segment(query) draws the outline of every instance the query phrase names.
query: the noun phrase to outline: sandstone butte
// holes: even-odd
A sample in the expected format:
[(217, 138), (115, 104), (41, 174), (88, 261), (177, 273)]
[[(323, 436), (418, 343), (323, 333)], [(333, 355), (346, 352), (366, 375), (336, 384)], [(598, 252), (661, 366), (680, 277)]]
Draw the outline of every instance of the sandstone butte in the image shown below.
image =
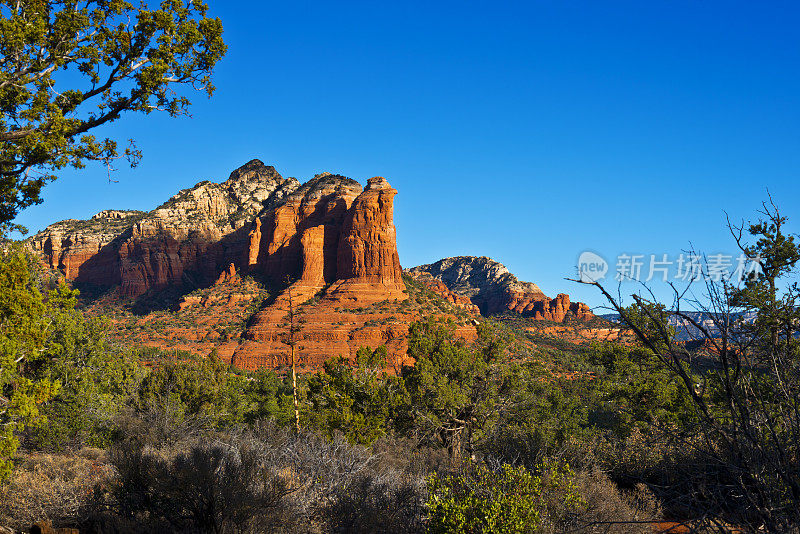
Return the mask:
[[(29, 239), (28, 245), (49, 268), (59, 270), (69, 281), (99, 302), (133, 303), (171, 292), (184, 295), (166, 315), (174, 334), (156, 335), (143, 327), (134, 339), (145, 345), (181, 348), (205, 354), (216, 348), (221, 357), (242, 369), (279, 368), (289, 363), (288, 314), (290, 304), (298, 309), (300, 320), (294, 343), (301, 368), (314, 369), (333, 356), (353, 357), (359, 347), (386, 345), (390, 356), (386, 366), (396, 369), (408, 362), (406, 355), (408, 326), (422, 313), (409, 305), (397, 250), (392, 208), (396, 192), (383, 177), (370, 177), (365, 187), (343, 176), (323, 172), (304, 184), (293, 178), (284, 178), (272, 167), (254, 159), (233, 172), (222, 184), (206, 181), (181, 191), (153, 211), (104, 210), (87, 221), (73, 219), (53, 224)], [(413, 274), (448, 302), (473, 314), (507, 309), (559, 322), (568, 311), (581, 318), (592, 314), (563, 294), (552, 300), (514, 284), (502, 286), (499, 296), (486, 293), (463, 294), (439, 277)], [(257, 301), (258, 293), (244, 281), (244, 276), (262, 280), (273, 290), (265, 302)], [(142, 327), (163, 319), (166, 310), (141, 312), (134, 322)], [(476, 334), (471, 321), (461, 321), (456, 334), (470, 341)], [(231, 339), (220, 336), (219, 329), (238, 319), (242, 326)], [(198, 309), (223, 310), (214, 316), (199, 318)], [(241, 317), (249, 302), (259, 306), (250, 317)]]
[(589, 321), (595, 317), (586, 303), (570, 302), (569, 295), (562, 293), (551, 299), (545, 295), (535, 283), (519, 281), (504, 265), (487, 257), (459, 256), (440, 260), (436, 263), (424, 265), (405, 270), (406, 274), (421, 282), (450, 302), (472, 310), (477, 309), (482, 315), (492, 315), (511, 312), (537, 320), (562, 322), (569, 317), (579, 321)]

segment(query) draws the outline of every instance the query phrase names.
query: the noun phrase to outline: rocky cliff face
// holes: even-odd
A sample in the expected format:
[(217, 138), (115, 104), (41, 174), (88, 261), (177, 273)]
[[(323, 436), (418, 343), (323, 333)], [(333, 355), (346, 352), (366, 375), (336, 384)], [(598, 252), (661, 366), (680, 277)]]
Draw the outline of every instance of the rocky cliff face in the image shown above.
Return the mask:
[[(232, 361), (239, 367), (279, 366), (287, 363), (288, 351), (285, 322), (290, 306), (301, 310), (305, 327), (300, 334), (301, 359), (317, 366), (326, 357), (351, 354), (361, 345), (377, 346), (384, 343), (395, 358), (404, 356), (408, 320), (397, 320), (397, 315), (376, 310), (367, 317), (347, 311), (382, 302), (406, 300), (406, 292), (396, 247), (395, 230), (393, 222), (393, 199), (397, 192), (381, 177), (370, 178), (364, 190), (354, 181), (335, 175), (321, 175), (295, 193), (281, 206), (254, 228), (251, 234), (251, 247), (258, 245), (258, 252), (249, 251), (250, 268), (261, 271), (270, 279), (275, 280), (293, 271), (300, 274), (271, 304), (254, 315), (244, 335), (246, 341), (232, 354)], [(313, 306), (303, 306), (307, 301), (317, 298)], [(377, 323), (365, 329), (366, 322)]]
[(283, 179), (274, 168), (254, 159), (232, 173), (227, 181), (219, 183), (205, 181), (180, 192), (150, 213), (104, 210), (88, 221), (68, 220), (50, 226), (29, 239), (30, 248), (41, 254), (50, 267), (62, 270), (67, 278), (77, 284), (105, 288), (119, 287), (124, 297), (137, 297), (152, 289), (162, 289), (171, 285), (195, 287), (213, 282), (222, 270), (232, 263), (239, 265), (248, 245), (247, 234), (252, 221), (258, 214), (275, 206), (301, 185), (296, 179)]
[(503, 265), (487, 257), (461, 256), (443, 259), (433, 264), (423, 265), (405, 270), (407, 274), (420, 281), (431, 284), (430, 279), (441, 281), (453, 294), (467, 299), (480, 309), (481, 314), (489, 315), (511, 311), (533, 319), (563, 322), (568, 316), (584, 321), (594, 318), (590, 309), (583, 303), (572, 303), (567, 294), (561, 294), (552, 299), (546, 296), (536, 284), (520, 281)]
[[(304, 184), (280, 176), (274, 169), (255, 159), (233, 172), (224, 183), (203, 182), (180, 192), (150, 213), (127, 211), (103, 211), (88, 221), (68, 220), (50, 226), (30, 239), (28, 244), (52, 268), (61, 270), (75, 285), (109, 289), (119, 297), (137, 298), (172, 287), (187, 295), (195, 289), (235, 283), (245, 273), (283, 290), (251, 318), (243, 335), (245, 341), (228, 354), (241, 367), (280, 365), (286, 351), (284, 320), (291, 299), (293, 306), (302, 305), (314, 297), (314, 305), (305, 308), (302, 357), (311, 365), (317, 365), (329, 357), (354, 353), (361, 344), (377, 345), (404, 338), (408, 322), (388, 313), (394, 324), (373, 325), (380, 317), (340, 317), (336, 314), (382, 302), (402, 301), (407, 298), (397, 251), (393, 218), (393, 199), (397, 193), (383, 177), (370, 178), (364, 189), (356, 180), (324, 172)], [(186, 295), (175, 307), (182, 312), (198, 305), (221, 301), (217, 291), (212, 299)], [(233, 293), (236, 303), (246, 301), (256, 293)], [(397, 353), (406, 351), (401, 341), (394, 342)]]
[[(592, 318), (585, 304), (571, 303), (567, 294), (548, 299), (535, 284), (518, 281), (504, 266), (487, 258), (465, 257), (447, 259), (407, 271), (420, 283), (406, 289), (398, 256), (393, 211), (396, 192), (383, 177), (371, 177), (364, 186), (343, 176), (323, 172), (304, 184), (293, 178), (284, 178), (273, 168), (255, 159), (236, 170), (222, 183), (205, 181), (182, 191), (150, 212), (105, 210), (86, 221), (70, 220), (53, 224), (29, 239), (28, 244), (50, 268), (59, 270), (79, 288), (93, 288), (90, 313), (107, 313), (113, 309), (119, 338), (140, 344), (192, 350), (205, 355), (214, 349), (239, 368), (280, 367), (290, 363), (290, 342), (294, 343), (300, 369), (317, 369), (328, 357), (353, 357), (360, 346), (387, 345), (390, 369), (406, 362), (408, 325), (426, 314), (448, 315), (458, 321), (458, 335), (469, 340), (475, 337), (475, 315), (512, 311), (535, 318), (562, 321), (567, 317)], [(148, 313), (123, 303), (138, 302), (173, 293), (172, 310)], [(288, 338), (287, 314), (293, 306), (302, 324), (293, 341)]]
[(68, 279), (75, 280), (80, 274), (86, 279), (97, 280), (99, 285), (114, 285), (120, 283), (119, 260), (114, 250), (134, 225), (146, 216), (145, 212), (138, 211), (104, 210), (85, 221), (73, 219), (58, 222), (32, 237), (29, 241), (29, 246), (41, 255), (48, 266), (53, 269), (60, 269)]
[(237, 170), (223, 183), (202, 182), (179, 193), (151, 212), (103, 211), (88, 221), (68, 220), (50, 226), (30, 239), (29, 244), (50, 267), (62, 270), (69, 280), (109, 288), (118, 285), (124, 297), (138, 297), (150, 290), (175, 285), (192, 288), (208, 285), (232, 264), (239, 271), (262, 275), (276, 286), (291, 283), (316, 290), (331, 285), (340, 298), (361, 302), (403, 298), (402, 273), (396, 248), (395, 230), (392, 219), (394, 191), (384, 178), (370, 178), (365, 190), (357, 181), (325, 172), (303, 185), (293, 178), (284, 179), (271, 167), (254, 160)]

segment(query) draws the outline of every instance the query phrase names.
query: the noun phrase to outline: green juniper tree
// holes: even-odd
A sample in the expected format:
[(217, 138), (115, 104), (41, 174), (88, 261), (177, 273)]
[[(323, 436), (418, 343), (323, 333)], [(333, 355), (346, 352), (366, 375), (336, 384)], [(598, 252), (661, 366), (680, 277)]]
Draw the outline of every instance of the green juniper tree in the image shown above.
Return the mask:
[(407, 404), (406, 394), (400, 377), (390, 376), (384, 371), (387, 354), (385, 346), (380, 346), (374, 351), (365, 346), (358, 349), (355, 364), (342, 357), (330, 359), (324, 363), (322, 371), (308, 378), (308, 394), (309, 402), (307, 418), (311, 426), (331, 436), (336, 432), (341, 432), (353, 443), (370, 444), (383, 435), (390, 433), (394, 424), (395, 412), (398, 407)]
[(59, 391), (59, 384), (46, 378), (36, 380), (30, 378), (30, 369), (40, 365), (48, 336), (49, 312), (56, 312), (61, 306), (58, 300), (69, 299), (62, 289), (53, 294), (53, 299), (45, 300), (30, 275), (28, 257), (17, 247), (0, 257), (0, 481), (10, 474), (12, 465), (10, 460), (18, 446), (17, 432), (32, 424), (40, 423), (43, 419), (40, 409), (41, 404), (54, 396)]
[(125, 352), (110, 346), (106, 341), (103, 326), (99, 320), (87, 321), (76, 308), (78, 291), (71, 290), (61, 280), (51, 290), (49, 281), (39, 276), (35, 261), (17, 244), (7, 245), (7, 249), (0, 253), (0, 481), (9, 475), (11, 467), (10, 459), (18, 446), (20, 433), (24, 430), (33, 431), (35, 442), (57, 448), (82, 433), (91, 443), (108, 427), (119, 402), (131, 392), (138, 380), (139, 368)]
[(207, 17), (207, 6), (200, 0), (162, 0), (158, 9), (124, 0), (1, 0), (0, 5), (0, 224), (7, 224), (24, 208), (42, 201), (40, 194), (43, 185), (56, 178), (55, 172), (68, 166), (82, 169), (88, 161), (101, 161), (110, 169), (114, 160), (124, 156), (135, 166), (141, 155), (133, 144), (121, 151), (115, 139), (95, 137), (91, 132), (103, 125), (117, 120), (127, 112), (149, 113), (158, 109), (175, 116), (188, 113), (190, 101), (175, 91), (181, 85), (212, 94), (214, 87), (211, 82), (212, 69), (225, 52), (220, 19)]
[(138, 408), (145, 411), (151, 407), (165, 411), (171, 405), (177, 407), (183, 416), (199, 416), (213, 426), (224, 428), (240, 422), (244, 417), (247, 410), (247, 399), (243, 392), (246, 381), (238, 375), (230, 373), (230, 366), (221, 360), (215, 350), (205, 357), (185, 353), (185, 359), (164, 362), (148, 374), (142, 381), (138, 389)]
[(507, 345), (507, 337), (491, 323), (483, 322), (478, 327), (478, 339), (475, 347), (468, 346), (463, 340), (454, 337), (455, 325), (451, 322), (429, 318), (412, 324), (410, 329), (408, 354), (416, 360), (414, 367), (405, 367), (402, 374), (409, 396), (410, 403), (408, 409), (415, 427), (428, 437), (438, 436), (454, 458), (461, 454), (462, 447), (470, 457), (474, 451), (476, 433), (496, 417), (504, 401), (502, 393), (508, 386), (508, 368), (501, 360)]

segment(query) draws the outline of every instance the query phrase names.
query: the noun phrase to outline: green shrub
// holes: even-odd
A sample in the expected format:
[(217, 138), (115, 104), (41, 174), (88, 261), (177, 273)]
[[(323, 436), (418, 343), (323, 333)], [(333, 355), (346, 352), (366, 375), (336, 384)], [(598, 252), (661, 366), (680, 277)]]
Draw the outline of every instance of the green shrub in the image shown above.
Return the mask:
[(165, 405), (171, 403), (178, 403), (187, 415), (203, 415), (209, 418), (218, 426), (227, 426), (242, 421), (246, 407), (245, 399), (242, 393), (244, 378), (229, 372), (229, 366), (220, 360), (215, 351), (207, 357), (192, 356), (184, 361), (167, 362), (154, 369), (141, 383), (138, 393), (137, 405), (142, 409), (151, 405)]
[(389, 376), (383, 371), (388, 353), (383, 345), (374, 350), (362, 346), (357, 352), (355, 365), (341, 357), (328, 360), (324, 363), (322, 371), (308, 378), (308, 404), (301, 417), (303, 423), (317, 429), (330, 436), (337, 432), (343, 433), (351, 442), (367, 445), (389, 432), (394, 420), (394, 407), (406, 404), (405, 392), (401, 379)]
[(544, 464), (534, 473), (521, 466), (516, 468), (506, 463), (495, 470), (482, 464), (470, 464), (463, 474), (443, 476), (433, 475), (428, 478), (428, 495), (427, 506), (429, 515), (428, 532), (432, 534), (473, 533), (494, 534), (543, 532), (543, 526), (560, 522), (567, 514), (577, 511), (583, 503), (574, 480), (576, 474), (565, 464)]

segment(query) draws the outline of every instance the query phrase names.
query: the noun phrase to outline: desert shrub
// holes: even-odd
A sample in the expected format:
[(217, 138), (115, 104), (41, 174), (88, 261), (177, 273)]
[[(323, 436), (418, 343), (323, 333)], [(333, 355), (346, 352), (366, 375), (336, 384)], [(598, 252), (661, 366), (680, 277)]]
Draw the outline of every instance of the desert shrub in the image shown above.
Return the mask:
[(664, 368), (657, 356), (651, 350), (640, 347), (631, 348), (612, 343), (594, 344), (589, 356), (590, 361), (602, 369), (596, 380), (596, 397), (605, 407), (593, 414), (596, 423), (625, 435), (629, 434), (635, 427), (642, 429), (656, 425), (685, 429), (695, 422), (696, 418), (689, 396), (677, 378)]
[(678, 463), (691, 462), (691, 450), (682, 449), (686, 444), (676, 440), (669, 441), (662, 433), (655, 430), (634, 428), (629, 435), (621, 437), (609, 432), (597, 434), (595, 438), (587, 447), (592, 449), (587, 454), (587, 467), (595, 465), (601, 468), (618, 482), (628, 486), (642, 480), (663, 484), (671, 477), (669, 472)]
[(125, 446), (113, 449), (112, 459), (120, 474), (118, 497), (121, 514), (134, 517), (142, 524), (142, 530), (160, 531), (243, 532), (272, 532), (281, 519), (284, 508), (283, 497), (292, 492), (291, 481), (284, 478), (272, 466), (265, 463), (258, 450), (245, 443), (228, 443), (199, 440), (186, 447), (171, 447), (158, 450)]
[[(562, 520), (551, 527), (555, 532), (621, 534), (651, 534), (654, 526), (663, 517), (659, 501), (644, 484), (637, 484), (632, 491), (623, 491), (604, 473), (595, 467), (589, 470), (579, 471), (575, 474), (574, 481), (577, 494), (580, 495), (581, 501), (574, 513), (564, 516)], [(558, 502), (553, 502), (550, 506), (557, 506)]]
[(204, 412), (198, 413), (188, 413), (185, 405), (175, 395), (164, 399), (153, 400), (143, 405), (124, 406), (118, 413), (115, 419), (115, 424), (117, 429), (116, 440), (112, 446), (130, 442), (140, 447), (172, 444), (195, 438), (204, 433), (208, 433), (215, 428), (215, 420)]
[(0, 524), (21, 530), (26, 529), (34, 522), (46, 519), (51, 520), (56, 525), (63, 524), (74, 525), (93, 508), (95, 488), (99, 485), (107, 483), (113, 476), (112, 469), (106, 460), (103, 452), (97, 449), (84, 449), (69, 455), (34, 453), (21, 455), (15, 459), (17, 464), (11, 479), (0, 487)]
[(432, 534), (479, 533), (547, 532), (565, 521), (566, 517), (573, 515), (584, 505), (575, 481), (575, 473), (565, 464), (542, 464), (537, 472), (530, 471), (522, 466), (514, 467), (507, 463), (493, 468), (485, 464), (471, 463), (461, 474), (444, 476), (433, 475), (428, 478), (428, 532)]
[(190, 361), (197, 357), (195, 354), (189, 351), (146, 346), (142, 345), (132, 349), (132, 353), (139, 361), (152, 364), (157, 363), (181, 361)]
[(462, 473), (445, 476), (433, 475), (428, 480), (429, 494), (427, 504), (429, 533), (604, 533), (608, 534), (649, 533), (662, 516), (659, 502), (645, 486), (640, 484), (631, 491), (621, 491), (616, 484), (598, 469), (576, 471), (563, 462), (545, 461), (535, 469), (496, 463), (468, 464)]
[(133, 439), (112, 447), (111, 460), (120, 474), (116, 495), (120, 514), (126, 519), (135, 519), (143, 531), (274, 532), (295, 532), (326, 523), (330, 518), (324, 514), (337, 502), (343, 488), (351, 487), (374, 459), (367, 449), (351, 445), (343, 438), (328, 439), (313, 433), (297, 433), (277, 427), (273, 423), (256, 422), (251, 429), (209, 433), (200, 431), (179, 441), (146, 444)]
[(201, 357), (193, 355), (188, 359), (162, 363), (143, 379), (138, 390), (138, 405), (143, 409), (150, 405), (158, 405), (179, 404), (187, 415), (202, 415), (212, 420), (219, 427), (229, 426), (242, 421), (245, 409), (244, 398), (241, 392), (245, 380), (240, 376), (229, 373), (229, 366), (220, 360), (216, 352), (212, 352), (208, 357)]
[(424, 532), (424, 479), (419, 476), (409, 476), (393, 470), (381, 473), (360, 474), (349, 484), (336, 490), (332, 501), (325, 513), (327, 530), (334, 533), (395, 534)]
[(263, 455), (291, 479), (298, 491), (292, 495), (292, 513), (298, 520), (309, 522), (318, 521), (343, 487), (347, 487), (371, 466), (375, 463), (376, 458), (368, 448), (351, 444), (343, 435), (337, 434), (330, 438), (312, 431), (303, 431), (298, 433), (288, 429), (275, 426), (272, 422), (258, 421), (247, 433), (250, 440), (260, 444)]
[(371, 449), (382, 469), (391, 469), (411, 475), (424, 477), (435, 471), (441, 473), (449, 472), (461, 465), (460, 459), (453, 459), (446, 450), (439, 447), (426, 446), (414, 438), (397, 434), (389, 434), (378, 439), (372, 444)]

